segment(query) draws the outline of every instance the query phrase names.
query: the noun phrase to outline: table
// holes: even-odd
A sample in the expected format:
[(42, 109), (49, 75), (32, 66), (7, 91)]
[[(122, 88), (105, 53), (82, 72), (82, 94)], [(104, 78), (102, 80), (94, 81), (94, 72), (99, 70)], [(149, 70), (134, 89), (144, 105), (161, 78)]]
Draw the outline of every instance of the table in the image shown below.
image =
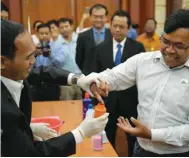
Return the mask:
[[(66, 123), (60, 128), (61, 133), (65, 133), (70, 131), (74, 129), (81, 123), (82, 119), (82, 102), (81, 100), (77, 100), (75, 101), (59, 101), (39, 102), (33, 102), (32, 107), (32, 117), (37, 117), (54, 116), (58, 116)], [(81, 144), (77, 144), (76, 149), (76, 154), (72, 156), (83, 157), (109, 157), (116, 157), (118, 156), (116, 152), (114, 150), (110, 143), (103, 144), (103, 150), (101, 151), (94, 151), (92, 148), (92, 144), (91, 139), (87, 138), (89, 139), (85, 139)]]

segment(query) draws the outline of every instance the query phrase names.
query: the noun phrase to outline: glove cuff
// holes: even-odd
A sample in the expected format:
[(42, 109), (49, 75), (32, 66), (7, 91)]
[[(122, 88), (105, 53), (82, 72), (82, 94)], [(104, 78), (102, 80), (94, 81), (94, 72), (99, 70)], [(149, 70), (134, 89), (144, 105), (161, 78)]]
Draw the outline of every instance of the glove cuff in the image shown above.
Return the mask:
[(85, 133), (82, 128), (79, 127), (77, 128), (83, 140), (85, 137)]

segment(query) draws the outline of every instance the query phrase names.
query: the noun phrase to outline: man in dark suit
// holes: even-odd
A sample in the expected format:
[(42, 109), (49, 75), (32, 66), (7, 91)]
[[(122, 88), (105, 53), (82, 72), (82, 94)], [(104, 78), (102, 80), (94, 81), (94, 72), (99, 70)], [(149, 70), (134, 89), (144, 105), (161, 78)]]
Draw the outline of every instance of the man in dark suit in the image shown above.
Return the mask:
[[(1, 130), (3, 131), (1, 137), (1, 152), (2, 156), (17, 156), (21, 157), (34, 156), (32, 157), (41, 156), (68, 156), (76, 152), (76, 143), (81, 143), (85, 137), (89, 137), (96, 134), (100, 132), (104, 129), (106, 124), (108, 120), (108, 115), (107, 113), (102, 116), (98, 118), (92, 119), (85, 119), (77, 128), (72, 131), (58, 137), (50, 139), (46, 141), (34, 142), (33, 135), (31, 128), (30, 128), (32, 101), (30, 93), (30, 89), (26, 80), (35, 61), (35, 47), (30, 34), (23, 28), (23, 26), (15, 22), (1, 20), (1, 49), (1, 99)], [(66, 84), (69, 77), (70, 73), (66, 71), (51, 67), (47, 68), (39, 67), (41, 68), (34, 68), (31, 75), (29, 77), (30, 84), (36, 84), (41, 82), (45, 82), (53, 84)]]
[(100, 44), (100, 43), (109, 39), (112, 38), (111, 34), (109, 30), (110, 29), (105, 28), (105, 24), (107, 19), (108, 12), (107, 7), (101, 4), (97, 4), (91, 7), (89, 12), (90, 14), (90, 19), (92, 24), (92, 28), (84, 32), (79, 34), (79, 36), (77, 40), (76, 55), (76, 62), (79, 67), (84, 74), (86, 75), (92, 72), (93, 67), (94, 65), (93, 60), (94, 62), (96, 44), (97, 45)]
[[(129, 58), (137, 54), (145, 51), (145, 50), (142, 44), (131, 39), (125, 37), (129, 29), (131, 24), (131, 20), (130, 15), (126, 12), (121, 10), (117, 10), (114, 14), (111, 19), (110, 29), (114, 39), (110, 39), (97, 46), (96, 51), (96, 57), (94, 71), (97, 72), (101, 72), (108, 68), (111, 69), (115, 66), (125, 61)], [(108, 111), (110, 114), (108, 123), (106, 127), (107, 136), (112, 145), (115, 147), (115, 138), (117, 126), (116, 125), (117, 119), (119, 116), (123, 116), (127, 118), (133, 117), (137, 117), (137, 107), (138, 101), (137, 94), (137, 90), (136, 86), (135, 86), (125, 90), (118, 92), (110, 92), (108, 96), (105, 100)], [(129, 151), (129, 156), (132, 156), (133, 149), (135, 141), (135, 137), (128, 135), (127, 134)]]

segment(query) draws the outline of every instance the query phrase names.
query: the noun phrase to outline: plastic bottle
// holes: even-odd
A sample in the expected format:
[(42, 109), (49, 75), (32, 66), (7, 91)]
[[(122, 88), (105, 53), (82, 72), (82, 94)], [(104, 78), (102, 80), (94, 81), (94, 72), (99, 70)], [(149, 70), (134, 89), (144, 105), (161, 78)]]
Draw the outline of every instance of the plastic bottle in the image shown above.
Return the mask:
[(105, 113), (106, 113), (106, 107), (103, 105), (105, 104), (99, 103), (98, 104), (95, 108), (94, 118), (95, 116), (95, 118), (99, 117)]
[(86, 113), (88, 109), (88, 105), (91, 104), (92, 104), (92, 100), (90, 98), (88, 93), (85, 93), (85, 98), (83, 100), (83, 119), (85, 119)]
[(104, 150), (103, 149), (102, 136), (103, 135), (96, 135), (92, 137), (92, 140), (93, 150), (98, 151)]
[(86, 113), (86, 117), (89, 118), (93, 118), (94, 116), (94, 111), (93, 106), (94, 105), (90, 104), (88, 105), (88, 109)]

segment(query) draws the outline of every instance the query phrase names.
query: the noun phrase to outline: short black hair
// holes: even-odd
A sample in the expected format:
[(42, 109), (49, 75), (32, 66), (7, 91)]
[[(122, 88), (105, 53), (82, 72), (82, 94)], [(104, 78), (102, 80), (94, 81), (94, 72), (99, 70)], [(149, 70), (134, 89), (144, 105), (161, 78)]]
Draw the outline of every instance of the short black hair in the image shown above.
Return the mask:
[(106, 13), (105, 11), (105, 15), (108, 15), (108, 10), (106, 6), (102, 4), (96, 4), (92, 6), (89, 11), (89, 14), (92, 15), (93, 8), (94, 9), (105, 9)]
[(73, 24), (73, 20), (70, 18), (60, 18), (59, 20), (59, 24), (62, 23), (69, 22), (70, 26), (71, 25)]
[(19, 34), (24, 33), (25, 29), (24, 29), (23, 25), (19, 24), (19, 23), (7, 20), (5, 20), (1, 19), (1, 55), (6, 57), (10, 59), (14, 59), (16, 50), (15, 42), (14, 44), (16, 38)]
[(131, 25), (131, 18), (130, 14), (126, 11), (122, 10), (118, 10), (112, 15), (111, 19), (111, 23), (112, 22), (115, 16), (126, 17), (127, 19), (127, 23), (129, 28)]
[(134, 23), (132, 24), (132, 28), (137, 29), (139, 28), (139, 25)]
[(188, 28), (189, 30), (189, 10), (185, 9), (180, 9), (174, 12), (169, 16), (165, 22), (164, 27), (164, 32), (167, 33), (171, 33), (180, 28)]
[(151, 20), (155, 23), (155, 27), (157, 25), (157, 21), (153, 18), (149, 18), (146, 20), (146, 24), (149, 20)]
[(33, 27), (35, 29), (37, 23), (39, 23), (43, 24), (43, 22), (39, 20), (36, 20), (35, 22), (34, 20)]
[(47, 24), (50, 28), (50, 25), (54, 24), (55, 25), (58, 27), (59, 27), (59, 25), (58, 21), (53, 19), (54, 20), (49, 20), (47, 23)]
[(49, 28), (50, 31), (50, 29), (49, 25), (45, 24), (47, 23), (42, 23), (44, 24), (39, 24), (41, 25), (37, 26), (37, 31), (38, 33), (39, 29), (44, 28)]

